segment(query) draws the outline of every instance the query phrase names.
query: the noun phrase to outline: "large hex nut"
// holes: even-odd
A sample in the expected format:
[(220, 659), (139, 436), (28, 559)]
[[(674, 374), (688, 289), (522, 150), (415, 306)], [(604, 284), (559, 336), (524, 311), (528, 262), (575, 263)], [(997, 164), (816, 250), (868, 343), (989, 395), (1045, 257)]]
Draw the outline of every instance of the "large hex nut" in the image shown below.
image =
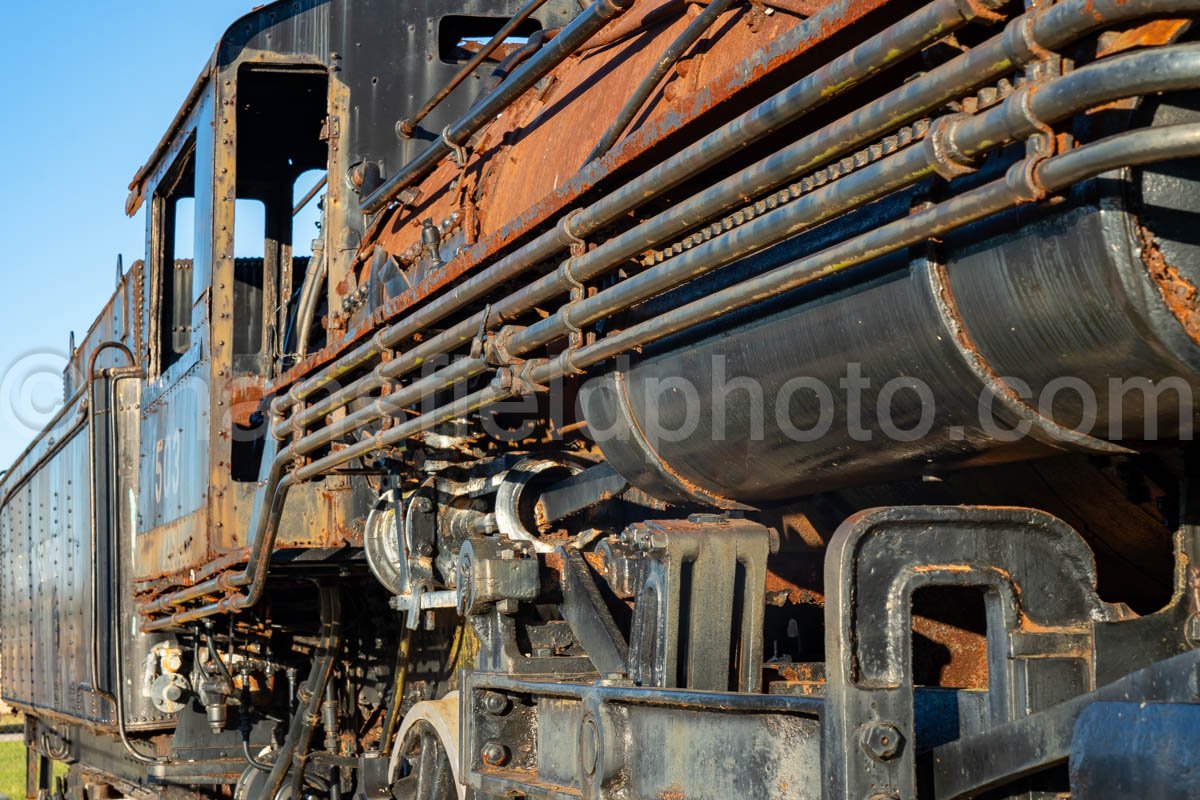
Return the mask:
[(863, 725), (860, 731), (860, 742), (864, 751), (873, 758), (881, 762), (893, 759), (899, 755), (904, 743), (904, 737), (896, 725), (890, 722), (874, 722)]

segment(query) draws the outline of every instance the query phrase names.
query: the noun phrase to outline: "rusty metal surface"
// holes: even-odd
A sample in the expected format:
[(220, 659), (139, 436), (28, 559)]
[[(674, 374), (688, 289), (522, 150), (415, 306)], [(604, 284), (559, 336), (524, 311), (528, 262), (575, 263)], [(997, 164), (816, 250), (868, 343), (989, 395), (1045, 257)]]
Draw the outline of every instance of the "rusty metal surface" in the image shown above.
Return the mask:
[[(309, 477), (320, 475), (324, 469), (333, 468), (356, 457), (363, 455), (381, 446), (401, 443), (410, 433), (424, 431), (425, 427), (434, 425), (438, 420), (431, 418), (430, 419), (415, 421), (406, 426), (401, 426), (367, 440), (362, 440), (347, 449), (307, 465), (294, 475), (295, 480), (305, 480)], [(457, 407), (449, 407), (438, 413), (444, 415), (443, 419), (449, 419), (463, 410), (472, 411), (480, 404), (491, 402), (499, 395), (508, 396), (512, 387), (507, 386), (502, 389), (494, 390), (491, 397), (485, 392), (481, 392), (478, 396), (467, 398)], [(1011, 200), (1004, 199), (1003, 204), (1012, 201), (1026, 201), (1040, 198), (1040, 190), (1035, 186), (1028, 188), (1017, 186), (1012, 189), (1020, 193)], [(999, 182), (984, 192), (979, 197), (989, 196), (988, 192), (995, 192), (995, 200), (997, 205), (991, 206), (992, 211), (1002, 210), (1001, 198), (1009, 198), (1010, 191)], [(1000, 36), (991, 41), (991, 46), (995, 49), (997, 42), (1003, 49), (1003, 41)], [(952, 92), (953, 90), (935, 83), (931, 85), (939, 91), (945, 91)], [(554, 377), (552, 372), (538, 373), (539, 377), (549, 379)], [(913, 235), (912, 239), (906, 239), (904, 243), (911, 243), (920, 239), (920, 235)], [(237, 599), (230, 599), (230, 602), (252, 602), (244, 597)], [(944, 212), (943, 216), (947, 216), (946, 223), (953, 223), (949, 212)], [(985, 66), (993, 70), (1000, 69), (990, 62)], [(1020, 452), (1019, 457), (1027, 457), (1031, 453), (1025, 452)], [(894, 230), (907, 230), (897, 223)], [(788, 491), (801, 491), (796, 487), (788, 487)], [(558, 369), (553, 365), (543, 365), (550, 369)], [(232, 588), (239, 583), (230, 583), (227, 588)], [(308, 451), (302, 449), (294, 452), (304, 453)], [(948, 74), (947, 70), (942, 70), (941, 74)], [(991, 73), (985, 73), (980, 79)], [(890, 229), (887, 235), (893, 235)], [(266, 549), (270, 549), (270, 545), (265, 545)], [(919, 233), (913, 229), (912, 234)], [(989, 120), (995, 117), (991, 114)], [(920, 223), (905, 223), (908, 225)], [(971, 199), (963, 202), (975, 201)], [(920, 91), (914, 88), (913, 92)], [(200, 612), (187, 612), (191, 614)], [(982, 211), (979, 216), (984, 216)], [(994, 142), (993, 138), (988, 142)], [(853, 174), (850, 180), (854, 180)], [(601, 356), (595, 356), (597, 360)]]
[[(838, 28), (820, 28), (792, 42), (779, 37), (797, 23), (796, 17), (781, 12), (750, 23), (743, 12), (731, 12), (717, 27), (702, 57), (687, 58), (667, 84), (677, 88), (657, 95), (629, 135), (587, 178), (573, 174), (589, 147), (589, 133), (580, 137), (578, 127), (603, 129), (603, 116), (620, 102), (620, 82), (634, 80), (652, 64), (658, 51), (688, 22), (681, 5), (642, 34), (595, 49), (568, 61), (553, 77), (547, 90), (531, 92), (485, 132), (476, 150), (478, 163), (487, 162), (486, 175), (476, 175), (477, 166), (469, 166), (464, 179), (452, 164), (445, 165), (421, 187), (430, 199), (411, 214), (414, 226), (390, 224), (378, 236), (396, 253), (420, 239), (420, 219), (460, 211), (460, 235), (468, 245), (492, 230), (496, 232), (439, 271), (437, 277), (387, 302), (336, 344), (318, 352), (265, 387), (261, 380), (213, 380), (206, 411), (197, 400), (189, 413), (208, 414), (211, 442), (207, 499), (171, 497), (175, 512), (189, 515), (174, 521), (159, 503), (147, 508), (146, 538), (139, 541), (141, 590), (153, 595), (164, 585), (196, 583), (196, 575), (220, 573), (210, 562), (230, 564), (246, 544), (242, 534), (251, 506), (245, 488), (228, 479), (230, 422), (248, 423), (256, 397), (267, 396), (359, 341), (380, 322), (448, 286), (489, 255), (505, 247), (590, 188), (602, 176), (651, 151), (654, 147), (773, 73), (791, 66)], [(280, 547), (335, 546), (355, 540), (354, 526), (344, 516), (350, 498), (302, 487), (292, 494), (296, 524), (281, 532)], [(210, 369), (219, 371), (232, 308), (219, 292), (213, 297)], [(851, 25), (883, 3), (846, 3), (839, 26)], [(554, 169), (534, 169), (520, 153), (556, 152)], [(229, 147), (216, 147), (217, 176), (225, 175), (235, 156)], [(232, 116), (217, 114), (217, 141), (231, 140)], [(479, 203), (458, 204), (469, 185), (484, 184)], [(230, 229), (224, 204), (216, 203), (216, 230)], [(216, 260), (211, 270), (216, 283), (228, 281), (223, 260)], [(242, 62), (274, 56), (247, 48), (237, 56)], [(223, 108), (229, 88), (218, 82), (216, 107)], [(218, 237), (212, 252), (227, 250), (232, 244)], [(529, 209), (518, 223), (508, 223), (515, 211)], [(347, 291), (358, 283), (353, 277), (338, 282)], [(219, 177), (214, 195), (228, 194)], [(205, 114), (205, 102), (199, 101), (193, 116)], [(454, 192), (438, 190), (459, 178)], [(325, 202), (338, 203), (338, 187)], [(169, 436), (169, 422), (156, 423)]]
[[(747, 23), (734, 22), (727, 31), (737, 44), (725, 44), (724, 37), (701, 59), (706, 79), (693, 94), (681, 92), (672, 104), (656, 104), (614, 150), (584, 172), (554, 170), (552, 178), (536, 170), (546, 151), (529, 148), (533, 162), (519, 157), (512, 163), (508, 184), (524, 198), (525, 206), (499, 191), (489, 191), (492, 230), (480, 223), (468, 250), (449, 260), (436, 276), (386, 302), (347, 331), (343, 339), (315, 353), (279, 377), (272, 388), (277, 392), (327, 363), (363, 340), (379, 326), (449, 287), (482, 264), (519, 241), (629, 163), (648, 156), (700, 118), (731, 104), (744, 92), (788, 68), (796, 68), (810, 51), (827, 39), (886, 5), (885, 0), (839, 2), (837, 24), (806, 31), (795, 41), (781, 35), (798, 24), (794, 17), (773, 14), (767, 27), (754, 34)], [(576, 166), (590, 147), (588, 138), (579, 136), (576, 127), (596, 128), (597, 138), (604, 123), (584, 113), (564, 126), (545, 112), (564, 110), (562, 84), (583, 85), (594, 71), (603, 70), (613, 59), (613, 51), (623, 52), (626, 47), (643, 61), (643, 71), (654, 59), (653, 50), (663, 47), (685, 22), (680, 16), (671, 24), (648, 32), (638, 48), (622, 43), (564, 64), (543, 101), (534, 91), (520, 103), (529, 124), (542, 124), (537, 139), (556, 153), (569, 142)], [(422, 184), (424, 200), (411, 214), (385, 216), (375, 235), (391, 252), (400, 254), (419, 239), (420, 221), (428, 217), (439, 221), (459, 209), (447, 187), (458, 171), (445, 165)], [(484, 133), (487, 142), (502, 143), (515, 115), (507, 115)], [(338, 297), (348, 296), (358, 285), (358, 278), (340, 282)], [(588, 104), (603, 103), (618, 107), (620, 96), (598, 101), (589, 94)], [(503, 170), (492, 169), (492, 180), (498, 181)], [(479, 218), (480, 210), (468, 208), (470, 218)]]

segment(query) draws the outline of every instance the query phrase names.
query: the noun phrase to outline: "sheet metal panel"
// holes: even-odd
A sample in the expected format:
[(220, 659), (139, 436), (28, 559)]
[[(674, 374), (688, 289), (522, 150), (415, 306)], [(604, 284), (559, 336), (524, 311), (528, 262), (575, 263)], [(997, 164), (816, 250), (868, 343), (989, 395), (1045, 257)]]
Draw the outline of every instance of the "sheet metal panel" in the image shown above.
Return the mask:
[(101, 721), (104, 709), (84, 687), (88, 682), (89, 646), (95, 628), (88, 618), (91, 567), (89, 483), (91, 479), (85, 411), (79, 399), (44, 433), (4, 485), (7, 501), (0, 511), (0, 557), (10, 568), (0, 573), (0, 594), (4, 600), (0, 613), (0, 649), (5, 667), (2, 698), (11, 703), (33, 709), (44, 709), (86, 720)]

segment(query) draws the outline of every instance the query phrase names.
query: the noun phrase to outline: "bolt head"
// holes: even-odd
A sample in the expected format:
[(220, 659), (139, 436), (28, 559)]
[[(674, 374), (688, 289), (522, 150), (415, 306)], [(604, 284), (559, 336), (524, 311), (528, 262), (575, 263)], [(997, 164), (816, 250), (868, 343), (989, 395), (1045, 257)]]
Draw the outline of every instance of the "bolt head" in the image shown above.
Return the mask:
[(497, 741), (493, 740), (486, 743), (481, 750), (480, 757), (484, 765), (490, 767), (499, 767), (503, 766), (508, 762), (510, 754), (508, 748)]
[(510, 707), (509, 701), (507, 697), (501, 693), (492, 691), (488, 691), (482, 695), (481, 702), (484, 709), (488, 714), (495, 716), (500, 716), (506, 714)]
[(860, 742), (864, 751), (873, 758), (880, 761), (888, 761), (898, 756), (904, 744), (904, 738), (897, 726), (889, 722), (875, 722), (864, 725), (861, 730)]
[(519, 610), (519, 601), (509, 598), (505, 598), (496, 602), (496, 607), (499, 612), (506, 615), (515, 615)]

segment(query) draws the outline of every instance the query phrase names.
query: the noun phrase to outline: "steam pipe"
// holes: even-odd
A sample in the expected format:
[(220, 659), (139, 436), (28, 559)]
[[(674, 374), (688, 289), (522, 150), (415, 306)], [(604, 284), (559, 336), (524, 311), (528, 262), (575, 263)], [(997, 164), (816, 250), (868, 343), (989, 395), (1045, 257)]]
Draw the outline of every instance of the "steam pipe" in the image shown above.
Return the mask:
[[(524, 355), (565, 335), (570, 331), (616, 313), (739, 258), (744, 252), (729, 245), (744, 239), (773, 243), (930, 176), (941, 170), (970, 169), (970, 161), (981, 153), (1003, 143), (1028, 137), (1044, 125), (1053, 123), (1092, 106), (1133, 95), (1187, 88), (1200, 84), (1200, 45), (1191, 44), (1141, 51), (1096, 62), (1041, 86), (1021, 89), (999, 105), (974, 117), (951, 117), (920, 146), (911, 147), (828, 184), (748, 223), (737, 236), (724, 235), (578, 302), (563, 306), (558, 313), (513, 333), (504, 347), (512, 356)], [(303, 456), (360, 427), (393, 414), (429, 393), (415, 391), (418, 386), (441, 390), (464, 378), (482, 374), (488, 366), (480, 358), (464, 358), (303, 438), (296, 445), (296, 452)], [(574, 261), (576, 278), (593, 276), (584, 257)], [(700, 195), (720, 191), (725, 183), (740, 184), (740, 180), (727, 180)], [(945, 152), (954, 153), (963, 163), (945, 163)], [(379, 375), (398, 372), (392, 361)], [(759, 163), (772, 164), (782, 159), (775, 155)], [(807, 138), (784, 151), (804, 148)], [(708, 253), (725, 253), (720, 259), (708, 258)], [(609, 242), (590, 253), (603, 253)], [(836, 134), (820, 132), (818, 139)]]
[[(950, 117), (943, 132), (935, 128), (923, 146), (911, 147), (824, 186), (725, 235), (712, 240), (585, 299), (561, 307), (558, 313), (514, 333), (506, 347), (514, 355), (525, 353), (567, 334), (571, 330), (601, 319), (735, 260), (746, 251), (737, 249), (745, 239), (775, 242), (943, 170), (969, 169), (973, 157), (1006, 142), (1024, 139), (1041, 128), (1096, 105), (1141, 94), (1193, 88), (1200, 84), (1200, 45), (1187, 44), (1145, 50), (1098, 61), (1043, 85), (1022, 88), (999, 105), (973, 117)], [(724, 258), (708, 259), (709, 252), (724, 252)]]
[[(813, 255), (722, 290), (625, 329), (590, 346), (582, 348), (574, 360), (581, 365), (593, 365), (630, 350), (827, 277), (1019, 205), (1065, 189), (1078, 182), (1117, 169), (1200, 155), (1200, 122), (1123, 132), (1043, 161), (1026, 159), (1012, 166), (1005, 177), (934, 206), (832, 246)], [(533, 371), (533, 380), (551, 380), (556, 375), (552, 363)]]
[[(1035, 162), (1026, 160), (1015, 165), (1005, 180), (997, 181), (935, 207), (939, 215), (917, 214), (850, 240), (816, 256), (830, 261), (837, 268), (818, 277), (877, 257), (1024, 202), (1040, 199), (1048, 191), (1056, 191), (1068, 184), (1047, 183), (1044, 191), (1036, 189), (1046, 168), (1051, 179), (1067, 170), (1061, 167), (1043, 166), (1030, 188), (1025, 174)], [(1096, 143), (1046, 162), (1050, 166), (1071, 155), (1067, 163), (1072, 173), (1086, 177), (1111, 169), (1112, 152), (1126, 153), (1139, 142), (1145, 142), (1148, 149), (1131, 163), (1146, 163), (1173, 157), (1200, 138), (1200, 124), (1173, 126), (1169, 134), (1159, 134), (1153, 129), (1122, 134), (1123, 150), (1107, 140), (1103, 150)], [(454, 411), (448, 413), (450, 407), (410, 420), (321, 460), (327, 463), (319, 467), (317, 461), (297, 472), (305, 479), (378, 448), (397, 444), (417, 433), (495, 401), (498, 389), (494, 385), (456, 401)], [(751, 231), (749, 225), (708, 242), (719, 257), (740, 256), (766, 246), (761, 231)], [(583, 367), (619, 352), (606, 344), (607, 339), (580, 350), (571, 363)], [(528, 376), (534, 383), (544, 383), (567, 374), (560, 360), (537, 363)], [(777, 285), (759, 299), (792, 287)], [(716, 311), (715, 316), (741, 306), (725, 306)], [(514, 396), (515, 392), (501, 393), (501, 399)], [(1109, 159), (1100, 162), (1098, 153)], [(780, 211), (792, 211), (790, 205)], [(700, 247), (688, 253), (703, 251)]]
[[(1060, 191), (1076, 181), (1083, 180), (1122, 166), (1141, 165), (1169, 159), (1200, 155), (1200, 123), (1130, 131), (1041, 162), (1035, 156), (1016, 163), (1003, 178), (927, 209), (850, 239), (810, 257), (672, 311), (676, 325), (686, 327), (836, 273), (1021, 204), (1038, 201), (1051, 191)], [(392, 446), (445, 421), (517, 395), (520, 390), (493, 385), (459, 399), (451, 405), (412, 419), (294, 472), (305, 480), (381, 447)], [(667, 314), (615, 335), (625, 341), (644, 345), (665, 335)], [(602, 341), (580, 350), (574, 363), (590, 366), (625, 350)], [(566, 374), (561, 361), (535, 362), (528, 378), (541, 384)], [(692, 315), (684, 324), (682, 308)], [(208, 613), (216, 613), (216, 603)]]
[[(939, 204), (850, 239), (801, 260), (730, 287), (626, 329), (577, 351), (571, 363), (584, 368), (706, 321), (826, 277), (1021, 204), (1031, 202), (1083, 180), (1123, 166), (1133, 166), (1200, 154), (1200, 123), (1130, 131), (1042, 161), (1032, 158), (1016, 163), (1005, 177)], [(286, 476), (274, 498), (280, 506), (293, 479), (306, 480), (384, 446), (392, 446), (444, 422), (517, 395), (520, 389), (493, 384), (432, 412), (413, 419), (328, 456)], [(145, 624), (144, 629), (155, 630), (252, 605), (258, 600), (254, 587), (244, 595), (233, 595), (221, 601)], [(258, 536), (246, 573), (252, 573), (261, 593), (261, 580), (273, 541), (273, 528), (254, 531)], [(528, 378), (537, 383), (545, 383), (567, 373), (561, 360), (535, 362)], [(730, 240), (725, 246), (738, 248), (743, 253), (754, 246), (745, 242), (746, 235), (741, 228), (711, 242)]]
[[(669, 236), (705, 222), (709, 217), (735, 207), (746, 196), (757, 196), (947, 102), (956, 95), (1034, 61), (1048, 51), (1106, 25), (1150, 15), (1200, 10), (1198, 0), (1104, 0), (1099, 3), (1071, 0), (1013, 19), (1001, 34), (783, 150), (615, 238), (494, 305), (492, 322), (510, 318), (569, 289), (571, 279), (589, 280)], [(641, 176), (566, 219), (558, 227), (382, 332), (319, 375), (295, 386), (275, 407), (281, 412), (451, 312), (520, 274), (541, 259), (526, 250), (539, 246), (555, 251), (554, 238), (582, 238), (695, 173), (833, 96), (830, 85), (844, 89), (898, 59), (906, 36), (927, 37), (920, 46), (949, 32), (982, 12), (961, 8), (956, 0), (939, 0), (890, 27), (885, 33), (854, 49)], [(397, 358), (375, 374), (338, 392), (337, 401), (354, 399), (368, 385), (372, 391), (386, 384), (380, 377), (398, 377), (406, 360)], [(341, 405), (328, 398), (274, 431), (278, 436), (307, 427)], [(441, 334), (440, 341), (470, 338), (482, 317), (475, 315)], [(865, 72), (858, 66), (864, 61), (870, 66)]]
[(362, 201), (363, 212), (369, 215), (379, 212), (400, 192), (431, 173), (453, 149), (465, 145), (472, 135), (496, 116), (575, 51), (610, 21), (625, 11), (634, 0), (596, 0), (536, 54), (518, 68), (498, 87), (479, 101), (458, 121), (447, 127), (440, 138), (389, 178)]
[[(478, 299), (591, 234), (680, 183), (869, 78), (982, 15), (989, 20), (997, 0), (974, 6), (964, 0), (936, 0), (818, 69), (791, 86), (589, 206), (565, 217), (559, 225), (454, 287), (450, 292), (426, 304), (335, 362), (319, 374), (297, 384), (275, 403), (277, 414), (299, 404), (340, 377), (362, 367), (383, 352), (466, 305)], [(800, 39), (834, 22), (839, 9), (832, 4), (795, 28)], [(302, 428), (330, 411), (327, 403), (323, 413), (301, 412)], [(1084, 0), (1069, 0), (1084, 15)], [(462, 322), (453, 329), (462, 335), (467, 327)], [(498, 307), (494, 313), (502, 317), (508, 310)], [(1162, 2), (1180, 2), (1184, 0), (1158, 0)], [(480, 318), (473, 317), (475, 328)]]
[[(303, 763), (302, 754), (306, 754), (314, 731), (319, 721), (319, 710), (324, 697), (324, 688), (331, 676), (336, 658), (342, 643), (340, 591), (335, 587), (322, 584), (319, 588), (321, 608), (321, 639), (305, 689), (307, 697), (292, 719), (288, 734), (276, 758), (265, 785), (262, 798), (275, 798), (298, 758)], [(300, 792), (296, 791), (297, 781), (303, 781), (303, 768), (297, 764), (292, 779), (293, 797), (301, 797)]]

